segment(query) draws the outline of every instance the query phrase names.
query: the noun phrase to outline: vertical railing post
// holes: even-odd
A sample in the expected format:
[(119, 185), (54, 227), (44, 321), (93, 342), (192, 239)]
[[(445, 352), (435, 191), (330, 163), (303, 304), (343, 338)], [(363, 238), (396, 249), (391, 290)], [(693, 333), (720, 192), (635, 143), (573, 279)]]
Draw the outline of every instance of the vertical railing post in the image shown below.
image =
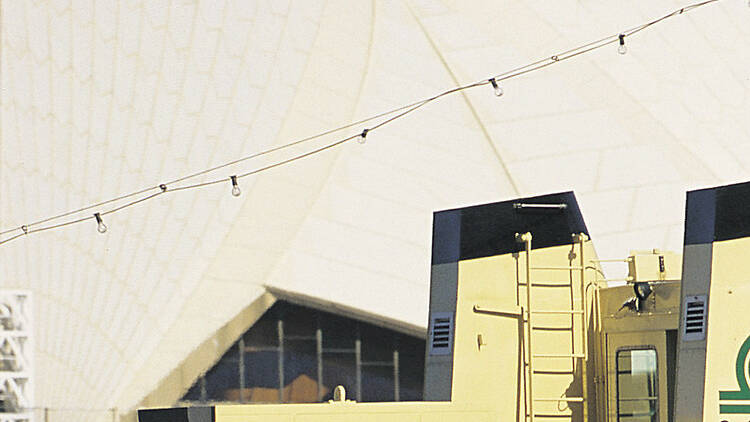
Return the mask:
[(284, 333), (283, 320), (279, 319), (277, 322), (278, 346), (278, 375), (279, 385), (278, 398), (280, 403), (284, 402), (284, 337)]
[(397, 347), (394, 347), (393, 354), (393, 365), (394, 387), (394, 401), (400, 401), (400, 387), (399, 372), (400, 374), (399, 365), (399, 351)]
[(356, 400), (361, 403), (362, 399), (362, 373), (361, 344), (360, 329), (358, 323), (356, 332), (355, 349), (355, 355), (356, 377)]
[(534, 422), (533, 397), (533, 376), (532, 341), (532, 316), (531, 307), (532, 303), (531, 296), (531, 290), (532, 284), (530, 274), (530, 259), (532, 235), (528, 232), (522, 234), (516, 233), (516, 242), (524, 244), (525, 252), (526, 291), (526, 309), (525, 314), (526, 318), (525, 331), (526, 329), (525, 342), (525, 353), (527, 357), (526, 364), (526, 386), (525, 391), (529, 421)]
[(246, 385), (245, 381), (246, 377), (245, 358), (245, 345), (244, 336), (241, 336), (238, 342), (238, 353), (239, 359), (238, 366), (239, 388), (239, 399), (240, 403), (245, 403), (245, 391)]
[(587, 374), (588, 354), (588, 336), (587, 307), (585, 274), (586, 272), (586, 262), (584, 256), (584, 245), (588, 238), (587, 234), (581, 233), (575, 236), (575, 240), (579, 243), (580, 280), (581, 292), (581, 298), (582, 320), (581, 318), (582, 328), (583, 358), (581, 361), (581, 380), (583, 401), (582, 404), (582, 410), (583, 422), (588, 422), (588, 405), (589, 405), (587, 392), (588, 388)]
[(317, 401), (321, 401), (323, 397), (322, 398), (323, 378), (323, 355), (322, 334), (322, 330), (320, 327), (320, 323), (318, 318), (318, 326), (316, 330), (316, 345), (317, 367)]

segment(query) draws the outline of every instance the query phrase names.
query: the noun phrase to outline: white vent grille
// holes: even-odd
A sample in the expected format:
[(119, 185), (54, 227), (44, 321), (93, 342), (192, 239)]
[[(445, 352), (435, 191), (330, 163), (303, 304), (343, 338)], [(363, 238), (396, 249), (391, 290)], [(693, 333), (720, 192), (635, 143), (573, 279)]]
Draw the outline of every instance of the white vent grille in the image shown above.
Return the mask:
[(445, 312), (436, 312), (431, 314), (430, 323), (430, 355), (446, 355), (451, 353), (452, 347), (453, 321), (453, 314)]
[(700, 295), (698, 296), (685, 296), (683, 310), (683, 341), (691, 341), (704, 340), (706, 332), (706, 319), (707, 295)]

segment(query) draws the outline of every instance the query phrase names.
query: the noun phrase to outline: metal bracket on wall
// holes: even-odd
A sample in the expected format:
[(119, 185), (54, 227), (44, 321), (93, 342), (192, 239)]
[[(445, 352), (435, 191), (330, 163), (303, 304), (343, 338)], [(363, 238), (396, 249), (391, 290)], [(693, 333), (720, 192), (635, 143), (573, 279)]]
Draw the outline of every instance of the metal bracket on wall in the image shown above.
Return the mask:
[(497, 306), (490, 304), (480, 303), (473, 305), (473, 310), (475, 313), (479, 313), (500, 316), (516, 317), (521, 316), (523, 311), (522, 307), (518, 306), (509, 307)]

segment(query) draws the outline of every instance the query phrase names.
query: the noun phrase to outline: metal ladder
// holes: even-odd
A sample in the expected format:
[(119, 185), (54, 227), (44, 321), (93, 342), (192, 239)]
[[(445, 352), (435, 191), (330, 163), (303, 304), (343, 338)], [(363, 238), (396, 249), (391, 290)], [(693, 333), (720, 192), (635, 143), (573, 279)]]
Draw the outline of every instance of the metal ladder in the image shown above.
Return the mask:
[[(524, 245), (526, 284), (526, 305), (523, 310), (524, 318), (524, 335), (525, 395), (526, 415), (527, 421), (534, 422), (536, 417), (555, 417), (550, 415), (536, 415), (534, 409), (535, 402), (581, 403), (582, 409), (582, 422), (588, 422), (586, 362), (588, 358), (587, 319), (586, 311), (584, 243), (588, 240), (588, 236), (582, 233), (572, 235), (573, 243), (578, 243), (578, 252), (579, 266), (543, 267), (537, 267), (531, 266), (531, 246), (532, 236), (530, 232), (520, 234), (516, 232), (516, 241)], [(535, 359), (562, 359), (560, 358), (578, 359), (581, 371), (581, 379), (582, 395), (578, 397), (537, 397), (534, 393), (533, 384)], [(569, 309), (537, 310), (533, 309), (532, 288), (550, 288), (550, 286), (539, 282), (535, 283), (531, 276), (532, 271), (580, 271), (580, 307), (576, 309), (574, 296), (571, 300)], [(532, 346), (535, 326), (533, 322), (534, 316), (542, 314), (551, 315), (571, 315), (571, 351), (564, 353), (533, 353)], [(582, 331), (582, 350), (576, 351), (575, 324), (573, 318), (580, 315)], [(572, 276), (569, 284), (555, 283), (554, 287), (567, 286), (574, 289)], [(575, 363), (572, 372), (575, 378)], [(520, 279), (518, 288), (520, 292)]]

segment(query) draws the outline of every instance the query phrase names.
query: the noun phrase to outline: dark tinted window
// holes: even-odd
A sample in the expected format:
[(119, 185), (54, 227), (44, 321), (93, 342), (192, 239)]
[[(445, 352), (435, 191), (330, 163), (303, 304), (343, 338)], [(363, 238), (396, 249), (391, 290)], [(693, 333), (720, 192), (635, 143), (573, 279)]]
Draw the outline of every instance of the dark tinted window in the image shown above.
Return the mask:
[(219, 401), (255, 403), (284, 402), (316, 402), (331, 399), (334, 386), (344, 385), (349, 399), (365, 401), (421, 400), (424, 374), (424, 340), (344, 317), (280, 301), (265, 313), (225, 354), (205, 375), (197, 380), (182, 400), (190, 402), (212, 402)]

